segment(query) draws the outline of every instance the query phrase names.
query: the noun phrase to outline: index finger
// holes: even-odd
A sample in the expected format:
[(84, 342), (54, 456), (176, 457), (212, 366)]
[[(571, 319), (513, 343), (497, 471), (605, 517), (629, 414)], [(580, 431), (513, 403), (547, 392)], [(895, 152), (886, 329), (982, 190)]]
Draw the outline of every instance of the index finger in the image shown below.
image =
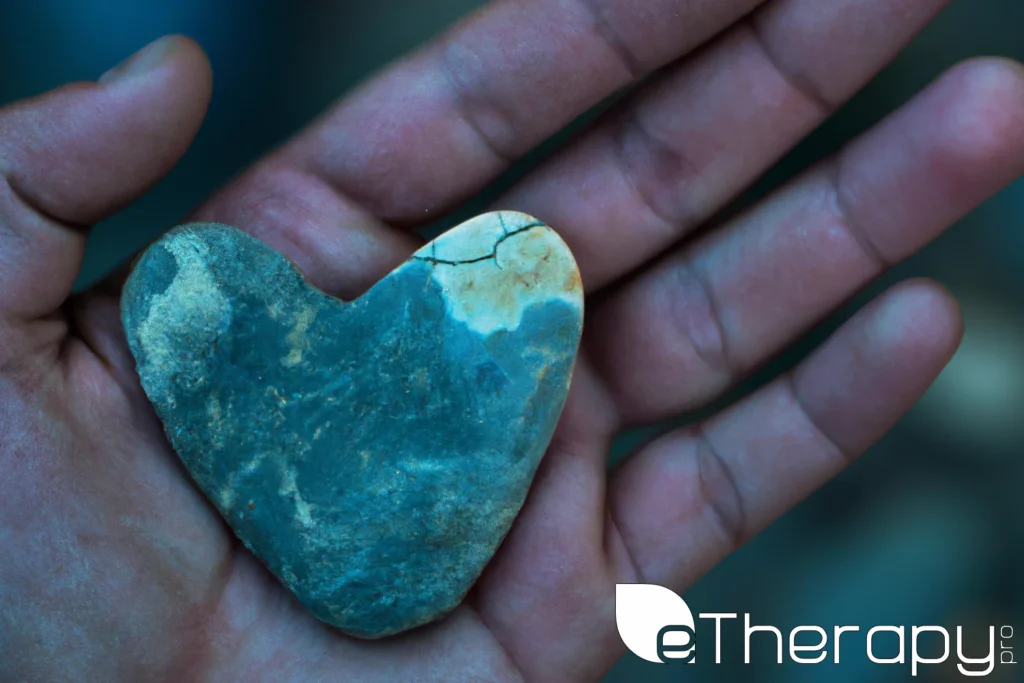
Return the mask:
[(760, 0), (562, 0), (504, 0), (490, 4), (417, 53), (360, 88), (282, 150), (281, 155), (324, 180), (383, 220), (400, 223), (423, 222), (487, 184), (514, 160), (619, 89), (690, 51), (758, 5)]

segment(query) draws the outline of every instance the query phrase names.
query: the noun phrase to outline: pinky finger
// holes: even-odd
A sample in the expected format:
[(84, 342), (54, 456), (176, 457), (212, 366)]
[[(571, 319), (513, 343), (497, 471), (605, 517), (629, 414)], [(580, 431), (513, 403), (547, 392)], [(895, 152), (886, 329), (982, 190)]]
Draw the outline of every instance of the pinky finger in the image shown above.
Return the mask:
[(925, 391), (952, 356), (961, 339), (962, 324), (957, 304), (939, 286), (918, 280), (898, 285), (860, 312), (793, 371), (696, 428), (681, 429), (656, 440), (625, 462), (610, 481), (606, 535), (613, 572), (619, 582), (655, 583), (683, 591), (726, 556), (842, 470), (891, 428)]

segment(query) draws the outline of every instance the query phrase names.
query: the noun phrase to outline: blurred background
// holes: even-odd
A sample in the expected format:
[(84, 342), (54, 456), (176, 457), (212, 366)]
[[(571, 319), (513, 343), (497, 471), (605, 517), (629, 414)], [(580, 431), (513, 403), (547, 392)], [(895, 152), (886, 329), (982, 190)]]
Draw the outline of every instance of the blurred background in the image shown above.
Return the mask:
[[(964, 625), (971, 657), (987, 652), (986, 627), (1017, 626), (1017, 661), (1024, 660), (1024, 516), (1019, 509), (1024, 477), (1024, 183), (1017, 183), (870, 289), (737, 392), (739, 396), (800, 359), (858, 304), (898, 279), (925, 274), (946, 284), (962, 303), (968, 328), (962, 349), (928, 395), (893, 432), (844, 475), (795, 510), (701, 581), (686, 597), (694, 611), (751, 613), (755, 622), (788, 629), (800, 624), (832, 625)], [(483, 3), (478, 0), (412, 0), (277, 2), (269, 0), (31, 0), (3, 0), (0, 11), (0, 103), (37, 94), (68, 81), (95, 78), (120, 59), (162, 34), (180, 31), (198, 40), (210, 54), (216, 76), (214, 98), (207, 124), (186, 159), (157, 190), (94, 232), (80, 285), (92, 281), (181, 218), (205, 196), (274, 145), (284, 140), (357, 82)], [(958, 0), (883, 74), (780, 164), (751, 193), (756, 197), (883, 117), (955, 62), (969, 56), (998, 54), (1024, 59), (1024, 3), (1020, 0)], [(872, 665), (855, 646), (844, 651), (841, 665), (776, 666), (772, 641), (763, 637), (746, 667), (739, 652), (714, 668), (707, 653), (696, 667), (656, 666), (626, 656), (606, 681), (854, 682), (910, 680), (909, 667)], [(522, 173), (526, 165), (514, 170), (462, 212), (473, 213)], [(622, 437), (613, 459), (668, 426), (660, 425)], [(953, 665), (926, 668), (917, 680), (950, 681), (960, 678)], [(992, 681), (1024, 681), (1024, 665), (997, 667)], [(730, 644), (742, 644), (740, 630), (725, 628)]]

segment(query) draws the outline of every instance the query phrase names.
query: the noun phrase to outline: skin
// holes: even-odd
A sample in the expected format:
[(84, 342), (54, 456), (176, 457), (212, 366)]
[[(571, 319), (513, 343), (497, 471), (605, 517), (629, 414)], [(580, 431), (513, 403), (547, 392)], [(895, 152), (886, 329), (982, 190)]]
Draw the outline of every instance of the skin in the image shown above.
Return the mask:
[(1024, 171), (1024, 69), (991, 58), (960, 64), (884, 122), (739, 217), (689, 240), (690, 235), (878, 71), (944, 4), (942, 0), (509, 0), (494, 3), (353, 93), (198, 209), (192, 218), (236, 224), (293, 258), (314, 285), (340, 296), (353, 297), (405, 259), (419, 243), (407, 229), (448, 211), (538, 143), (602, 98), (657, 69), (657, 76), (502, 199), (499, 207), (532, 213), (559, 229), (577, 256), (590, 302), (584, 345), (567, 408), (528, 501), (511, 534), (466, 603), (446, 621), (393, 639), (368, 643), (339, 636), (309, 617), (238, 544), (186, 478), (137, 384), (118, 318), (118, 277), (69, 299), (89, 225), (127, 205), (172, 168), (199, 128), (211, 90), (209, 66), (198, 46), (183, 38), (168, 38), (103, 83), (76, 84), (0, 110), (0, 661), (0, 680), (265, 681), (594, 681), (624, 652), (613, 622), (615, 582), (658, 583), (680, 591), (847, 465), (896, 423), (948, 362), (962, 335), (957, 305), (927, 280), (901, 283), (866, 307), (796, 369), (698, 426), (665, 435), (639, 449), (614, 472), (605, 471), (609, 442), (616, 431), (704, 405), (773, 355), (890, 265), (910, 255)]

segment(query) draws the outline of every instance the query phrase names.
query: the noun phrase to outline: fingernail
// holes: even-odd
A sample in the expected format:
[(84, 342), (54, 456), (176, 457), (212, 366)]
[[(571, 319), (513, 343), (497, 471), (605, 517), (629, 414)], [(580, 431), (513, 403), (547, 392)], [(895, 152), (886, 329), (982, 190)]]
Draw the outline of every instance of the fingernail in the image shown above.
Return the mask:
[(154, 41), (111, 69), (107, 71), (98, 79), (98, 83), (107, 83), (122, 80), (136, 76), (143, 75), (150, 71), (162, 63), (175, 44), (171, 36), (167, 36)]

